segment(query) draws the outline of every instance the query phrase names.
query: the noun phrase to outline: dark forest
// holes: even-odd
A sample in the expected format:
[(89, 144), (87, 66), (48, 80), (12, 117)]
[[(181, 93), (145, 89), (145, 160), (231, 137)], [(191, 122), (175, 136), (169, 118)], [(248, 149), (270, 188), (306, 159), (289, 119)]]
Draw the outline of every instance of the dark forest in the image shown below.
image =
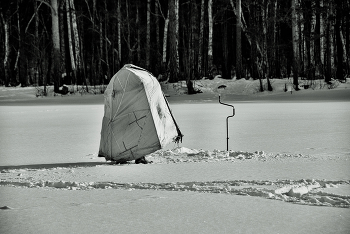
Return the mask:
[(88, 87), (108, 83), (111, 77), (125, 64), (131, 63), (147, 69), (160, 79), (175, 82), (182, 80), (194, 80), (206, 77), (210, 79), (219, 74), (225, 79), (240, 78), (264, 79), (293, 77), (294, 86), (298, 84), (298, 76), (309, 80), (322, 79), (327, 82), (333, 79), (343, 80), (350, 72), (350, 13), (350, 0), (208, 0), (80, 0), (2, 0), (0, 4), (0, 54), (2, 62), (0, 66), (0, 84), (7, 86), (41, 86), (54, 85), (55, 89), (65, 84), (76, 84)]

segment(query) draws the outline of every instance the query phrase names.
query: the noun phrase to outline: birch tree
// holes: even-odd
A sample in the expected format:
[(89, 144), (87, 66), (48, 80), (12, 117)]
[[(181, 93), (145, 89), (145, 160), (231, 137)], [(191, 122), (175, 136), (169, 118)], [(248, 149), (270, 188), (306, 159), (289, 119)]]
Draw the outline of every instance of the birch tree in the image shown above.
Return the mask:
[[(18, 41), (18, 47), (17, 51), (16, 56), (14, 67), (14, 75), (16, 82), (16, 84), (20, 82), (20, 70), (19, 66), (22, 46), (22, 38), (21, 31), (20, 18), (19, 1), (17, 1), (16, 7), (17, 15), (16, 13), (17, 23)], [(25, 82), (21, 81), (22, 85), (26, 86)]]
[(52, 72), (52, 77), (54, 81), (54, 89), (56, 93), (58, 91), (60, 82), (59, 81), (61, 75), (60, 68), (60, 43), (59, 28), (58, 11), (58, 7), (57, 0), (51, 0), (51, 6), (52, 26), (52, 36), (53, 50), (52, 57), (53, 55)]
[(147, 23), (146, 40), (146, 68), (149, 69), (150, 69), (150, 57), (151, 39), (151, 0), (147, 0)]
[(169, 82), (177, 82), (179, 78), (179, 73), (178, 52), (178, 44), (177, 25), (177, 21), (176, 21), (178, 17), (176, 15), (177, 11), (176, 10), (176, 1), (178, 0), (170, 0), (169, 3), (169, 50), (170, 48), (169, 55), (169, 62), (168, 69), (170, 73)]
[(5, 75), (4, 80), (5, 86), (10, 86), (11, 81), (10, 64), (10, 40), (9, 42), (10, 34), (10, 13), (9, 9), (3, 9), (5, 10), (5, 17), (2, 12), (3, 8), (1, 7), (0, 15), (3, 27), (4, 35), (4, 59), (3, 57), (4, 75)]
[(85, 75), (83, 76), (82, 67), (81, 51), (80, 46), (80, 39), (77, 22), (76, 12), (74, 2), (73, 0), (66, 0), (69, 1), (69, 6), (70, 8), (72, 27), (74, 46), (73, 50), (76, 68), (75, 72), (74, 70), (72, 71), (76, 73), (75, 77), (76, 76), (77, 77), (77, 81), (81, 81), (82, 79), (83, 78), (83, 80), (86, 86), (87, 92), (88, 90), (88, 88)]
[(320, 0), (315, 0), (315, 20), (314, 39), (314, 52), (315, 70), (315, 74), (318, 78), (321, 74), (321, 33), (320, 16), (321, 12), (320, 7)]
[(242, 50), (241, 45), (242, 47), (241, 40), (241, 0), (237, 0), (236, 3), (236, 12), (237, 10), (236, 17), (237, 20), (236, 25), (236, 77), (237, 79), (241, 79), (242, 77)]
[[(129, 17), (129, 5), (128, 1), (125, 2), (126, 8), (126, 12), (127, 30), (127, 38), (126, 40), (129, 53), (128, 52), (128, 57), (127, 61), (128, 63), (132, 63), (132, 56), (133, 50), (131, 46), (131, 36), (130, 25), (130, 21), (131, 21)], [(146, 58), (147, 56), (147, 55), (149, 47), (146, 44)], [(148, 23), (148, 11), (147, 13), (147, 25)], [(147, 39), (148, 37), (148, 25), (147, 27)], [(147, 58), (145, 63), (149, 65), (147, 62)], [(106, 26), (107, 24), (107, 19), (106, 21)], [(106, 11), (107, 13), (107, 8)], [(107, 30), (106, 33), (107, 35)]]
[(41, 2), (39, 6), (37, 6), (37, 2), (34, 2), (34, 8), (35, 16), (34, 20), (35, 20), (34, 34), (35, 38), (34, 41), (35, 53), (33, 54), (37, 55), (35, 57), (35, 69), (34, 74), (35, 84), (38, 85), (39, 85), (39, 77), (41, 76), (39, 72), (40, 71), (39, 67), (41, 66), (39, 56), (39, 23), (38, 8), (39, 8), (41, 4)]
[(175, 0), (175, 24), (176, 46), (176, 61), (178, 73), (179, 76), (179, 65), (180, 63), (179, 58), (180, 60), (179, 53), (179, 22), (179, 0)]
[(306, 77), (309, 79), (313, 78), (312, 77), (311, 64), (311, 27), (312, 13), (312, 9), (311, 0), (306, 0), (301, 2), (302, 9), (304, 22), (304, 36), (305, 46), (306, 64), (305, 68), (306, 72)]
[[(73, 83), (76, 84), (76, 76), (75, 72), (76, 68), (75, 61), (73, 45), (72, 26), (71, 22), (71, 18), (69, 2), (71, 0), (66, 0), (65, 4), (66, 8), (67, 16), (67, 25), (68, 47), (70, 62), (70, 69), (68, 72), (73, 75), (73, 79)], [(73, 74), (72, 73), (73, 71)]]
[(104, 19), (104, 27), (105, 49), (105, 59), (104, 59), (106, 67), (104, 75), (107, 77), (108, 77), (112, 76), (110, 74), (109, 52), (108, 54), (109, 50), (111, 43), (109, 39), (108, 30), (108, 20), (109, 22), (107, 11), (108, 13), (107, 2), (106, 0), (105, 0), (104, 5), (105, 16)]
[(291, 0), (292, 12), (292, 37), (293, 57), (293, 83), (295, 90), (299, 90), (298, 85), (299, 66), (298, 64), (299, 60), (298, 45), (298, 26), (296, 9), (296, 5), (295, 1), (297, 0)]
[(162, 58), (162, 62), (164, 67), (166, 66), (167, 56), (167, 46), (168, 36), (169, 20), (169, 10), (168, 8), (167, 17), (165, 19), (164, 28), (163, 37), (163, 41)]
[(208, 62), (209, 76), (213, 76), (212, 72), (213, 60), (213, 23), (212, 8), (213, 0), (209, 0), (208, 3), (208, 28), (209, 32), (208, 39)]
[[(254, 41), (255, 35), (250, 32), (249, 31), (243, 14), (241, 10), (241, 29), (246, 37), (250, 46), (254, 46), (254, 43), (259, 54), (260, 55), (262, 55), (262, 50), (257, 40), (255, 39)], [(233, 0), (230, 0), (231, 5), (235, 14), (237, 14), (237, 11), (235, 6)], [(249, 8), (249, 5), (254, 5), (251, 1), (248, 5), (249, 16), (252, 17), (252, 14), (255, 14), (255, 12), (251, 12)], [(252, 26), (251, 28), (253, 28)], [(237, 15), (236, 16), (237, 18)]]
[(118, 21), (117, 26), (117, 33), (118, 49), (118, 63), (117, 67), (120, 68), (121, 66), (121, 61), (122, 57), (121, 50), (122, 45), (121, 44), (121, 11), (120, 0), (117, 0), (117, 17)]
[[(64, 35), (65, 35), (64, 25), (65, 11), (65, 1), (61, 1), (60, 5), (59, 6), (59, 27), (60, 45), (60, 66), (61, 64), (60, 70), (65, 78), (67, 75), (66, 69), (65, 67), (66, 63), (66, 59), (65, 50), (66, 50), (65, 39)], [(59, 83), (59, 87), (61, 85), (60, 81)], [(65, 81), (63, 79), (63, 85)]]
[(325, 52), (324, 56), (325, 74), (325, 82), (329, 83), (331, 80), (331, 75), (332, 77), (331, 70), (332, 66), (331, 57), (331, 34), (330, 32), (331, 28), (332, 8), (332, 3), (330, 2), (324, 2), (324, 4), (327, 4), (327, 13), (325, 21), (326, 21), (325, 38)]
[(141, 60), (141, 31), (139, 11), (139, 4), (136, 4), (136, 17), (137, 33), (137, 59), (139, 63)]
[(158, 74), (159, 71), (159, 66), (161, 65), (160, 63), (159, 56), (158, 56), (160, 53), (160, 32), (159, 15), (159, 5), (156, 1), (155, 6), (155, 14), (156, 18), (155, 22), (156, 26), (156, 49), (157, 53), (156, 60), (156, 69), (155, 69)]
[(267, 83), (267, 87), (268, 91), (272, 91), (272, 87), (269, 79), (271, 74), (270, 71), (270, 64), (269, 57), (268, 55), (270, 51), (268, 47), (269, 43), (268, 42), (268, 28), (269, 24), (268, 24), (270, 20), (269, 19), (269, 12), (270, 0), (264, 0), (263, 5), (261, 12), (263, 21), (262, 23), (263, 27), (263, 48), (264, 46), (263, 61), (262, 63), (263, 67), (263, 74), (265, 74)]
[(335, 29), (336, 43), (337, 59), (336, 74), (336, 78), (340, 80), (344, 80), (345, 78), (343, 72), (343, 46), (341, 36), (341, 22), (343, 18), (343, 4), (342, 0), (337, 0), (335, 1), (336, 5), (336, 20)]
[(203, 66), (203, 60), (204, 62), (203, 55), (203, 49), (204, 31), (204, 21), (205, 5), (205, 1), (203, 0), (201, 0), (200, 13), (200, 31), (199, 38), (198, 55), (198, 73), (200, 77), (203, 76), (203, 70), (202, 72)]

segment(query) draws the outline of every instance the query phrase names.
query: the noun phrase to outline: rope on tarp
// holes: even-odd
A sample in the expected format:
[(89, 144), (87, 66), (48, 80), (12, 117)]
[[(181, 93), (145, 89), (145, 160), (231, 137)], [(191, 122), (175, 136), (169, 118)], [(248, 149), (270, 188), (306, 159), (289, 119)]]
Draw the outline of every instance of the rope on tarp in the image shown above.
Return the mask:
[[(178, 143), (182, 143), (182, 139), (184, 135), (182, 134), (180, 129), (177, 123), (176, 122), (174, 117), (170, 108), (167, 100), (163, 92), (163, 96), (166, 103), (171, 116), (176, 127), (177, 133), (178, 135), (173, 139), (173, 143), (174, 142), (178, 144)], [(123, 66), (126, 68), (128, 68), (138, 70), (144, 71), (148, 72), (152, 77), (153, 75), (153, 74), (147, 70), (143, 68), (136, 66), (132, 64), (127, 64)]]
[(174, 123), (176, 127), (177, 133), (178, 134), (173, 140), (176, 144), (181, 143), (182, 143), (182, 139), (184, 135), (182, 134), (180, 129), (174, 117), (170, 108), (167, 100), (163, 92), (163, 96), (169, 111)]

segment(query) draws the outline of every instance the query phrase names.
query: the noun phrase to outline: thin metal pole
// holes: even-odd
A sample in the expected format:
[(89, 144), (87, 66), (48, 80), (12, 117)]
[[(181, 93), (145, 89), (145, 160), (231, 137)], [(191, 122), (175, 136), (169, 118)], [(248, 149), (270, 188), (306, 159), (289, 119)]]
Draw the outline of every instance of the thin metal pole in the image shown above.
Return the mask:
[(223, 103), (221, 102), (220, 97), (221, 97), (219, 94), (219, 103), (223, 105), (229, 106), (233, 108), (233, 114), (229, 116), (227, 116), (226, 121), (226, 125), (227, 139), (226, 137), (227, 141), (227, 152), (228, 150), (229, 134), (228, 123), (228, 118), (233, 117), (235, 114), (235, 110), (234, 106), (229, 104)]

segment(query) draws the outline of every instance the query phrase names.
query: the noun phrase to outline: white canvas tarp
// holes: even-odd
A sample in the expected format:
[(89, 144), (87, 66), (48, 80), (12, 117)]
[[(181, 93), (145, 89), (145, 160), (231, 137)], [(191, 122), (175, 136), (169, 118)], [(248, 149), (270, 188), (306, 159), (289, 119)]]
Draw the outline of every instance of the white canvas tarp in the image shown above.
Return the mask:
[(135, 160), (164, 147), (164, 146), (172, 141), (177, 141), (182, 139), (182, 135), (169, 108), (167, 101), (156, 78), (149, 72), (139, 67), (129, 64), (121, 69), (113, 76), (104, 93), (104, 116), (102, 122), (101, 138), (99, 152), (99, 156), (114, 161), (126, 161)]

